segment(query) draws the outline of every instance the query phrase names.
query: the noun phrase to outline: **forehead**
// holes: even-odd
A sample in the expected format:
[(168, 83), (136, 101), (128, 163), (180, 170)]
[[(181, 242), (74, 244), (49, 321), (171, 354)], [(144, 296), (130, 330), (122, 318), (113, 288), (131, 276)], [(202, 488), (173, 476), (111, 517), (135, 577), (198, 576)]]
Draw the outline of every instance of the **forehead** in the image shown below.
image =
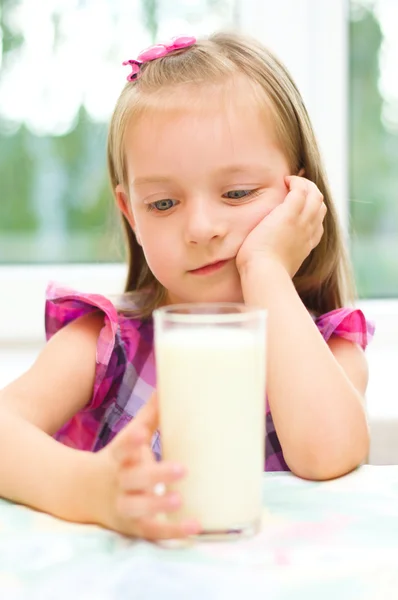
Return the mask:
[(141, 99), (138, 104), (144, 110), (181, 110), (188, 105), (192, 108), (202, 111), (206, 110), (211, 111), (213, 107), (218, 107), (222, 105), (232, 105), (236, 107), (247, 107), (259, 109), (262, 105), (265, 111), (269, 102), (265, 92), (260, 85), (240, 73), (214, 81), (199, 81), (161, 87), (155, 91), (143, 92)]
[(261, 148), (277, 146), (271, 107), (264, 93), (245, 78), (240, 77), (218, 84), (209, 83), (205, 85), (189, 84), (177, 86), (172, 89), (164, 89), (145, 98), (138, 110), (133, 111), (126, 133), (125, 142), (126, 161), (136, 164), (145, 159), (154, 161), (158, 158), (168, 162), (172, 153), (176, 159), (182, 153), (191, 154), (195, 159), (204, 161), (216, 155), (218, 161), (220, 151), (234, 155), (251, 154), (259, 152)]

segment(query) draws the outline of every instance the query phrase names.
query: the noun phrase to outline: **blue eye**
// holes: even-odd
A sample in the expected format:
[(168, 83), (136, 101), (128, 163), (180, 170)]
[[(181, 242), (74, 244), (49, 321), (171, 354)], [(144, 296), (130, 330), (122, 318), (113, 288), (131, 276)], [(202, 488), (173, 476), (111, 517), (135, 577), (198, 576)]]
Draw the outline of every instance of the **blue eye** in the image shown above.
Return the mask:
[(150, 210), (154, 209), (160, 212), (164, 212), (175, 206), (175, 201), (170, 199), (163, 199), (165, 200), (160, 200), (152, 203), (148, 205), (148, 210)]
[(240, 190), (236, 189), (238, 190), (232, 190), (223, 195), (230, 199), (237, 200), (248, 197), (249, 196), (254, 193), (255, 190)]

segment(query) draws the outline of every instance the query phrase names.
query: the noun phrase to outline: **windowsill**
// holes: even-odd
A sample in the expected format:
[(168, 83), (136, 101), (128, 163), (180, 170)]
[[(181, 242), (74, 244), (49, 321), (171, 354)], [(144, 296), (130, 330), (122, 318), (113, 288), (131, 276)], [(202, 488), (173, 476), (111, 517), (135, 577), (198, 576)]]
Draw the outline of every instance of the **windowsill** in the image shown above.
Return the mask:
[(118, 293), (123, 289), (124, 281), (126, 274), (126, 266), (122, 264), (67, 264), (63, 265), (55, 264), (53, 265), (36, 265), (0, 266), (0, 345), (36, 344), (44, 340), (44, 318), (45, 290), (50, 281), (58, 282), (62, 285), (73, 288), (80, 291), (93, 292), (104, 295)]

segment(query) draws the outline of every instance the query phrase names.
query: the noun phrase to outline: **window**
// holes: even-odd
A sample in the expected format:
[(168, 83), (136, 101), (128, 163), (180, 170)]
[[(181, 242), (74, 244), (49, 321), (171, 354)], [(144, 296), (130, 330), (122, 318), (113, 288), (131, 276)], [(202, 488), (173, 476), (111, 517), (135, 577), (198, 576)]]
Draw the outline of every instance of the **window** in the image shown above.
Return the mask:
[(349, 187), (350, 209), (350, 245), (360, 297), (378, 299), (365, 305), (369, 315), (374, 317), (377, 326), (375, 339), (369, 348), (370, 380), (368, 390), (368, 399), (372, 438), (371, 459), (377, 463), (398, 463), (398, 445), (396, 441), (396, 433), (398, 425), (397, 386), (395, 375), (398, 363), (398, 206), (396, 200), (398, 181), (398, 91), (396, 73), (398, 62), (398, 46), (396, 34), (398, 19), (398, 4), (387, 0), (350, 0), (349, 38)]
[(364, 297), (385, 298), (398, 296), (398, 204), (397, 200), (398, 180), (398, 87), (396, 74), (398, 63), (398, 42), (396, 33), (398, 21), (398, 3), (385, 0), (367, 1), (352, 0), (350, 24), (350, 126), (349, 131), (350, 153), (350, 189), (351, 247), (360, 295)]
[(129, 69), (121, 64), (123, 60), (134, 57), (144, 48), (158, 40), (167, 39), (178, 32), (205, 32), (234, 25), (235, 0), (86, 0), (82, 2), (51, 0), (42, 3), (29, 0), (10, 0), (1, 4), (2, 55), (0, 86), (0, 241), (0, 263), (83, 263), (121, 261), (122, 253), (118, 238), (118, 220), (111, 210), (113, 203), (107, 179), (105, 152), (107, 125), (116, 100), (125, 82)]
[(43, 303), (46, 284), (51, 278), (73, 287), (108, 293), (121, 291), (125, 274), (118, 221), (107, 179), (105, 150), (107, 126), (114, 105), (130, 70), (120, 64), (154, 42), (183, 33), (200, 35), (222, 28), (231, 29), (236, 27), (238, 0), (86, 0), (78, 2), (63, 0), (34, 3), (29, 0), (9, 0), (0, 4), (0, 199), (0, 315), (8, 315), (0, 320), (0, 344), (43, 340)]

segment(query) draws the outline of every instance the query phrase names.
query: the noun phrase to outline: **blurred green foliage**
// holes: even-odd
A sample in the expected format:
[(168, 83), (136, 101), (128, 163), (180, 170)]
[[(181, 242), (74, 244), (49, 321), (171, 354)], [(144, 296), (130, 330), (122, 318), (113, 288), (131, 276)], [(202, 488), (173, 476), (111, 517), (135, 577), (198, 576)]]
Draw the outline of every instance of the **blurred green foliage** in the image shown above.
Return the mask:
[(352, 11), (350, 23), (349, 102), (349, 160), (351, 252), (354, 264), (358, 290), (361, 297), (398, 297), (398, 204), (396, 200), (398, 184), (397, 170), (398, 158), (398, 135), (383, 117), (383, 99), (379, 89), (380, 67), (380, 55), (383, 38), (379, 23), (373, 11), (362, 6), (360, 2), (352, 2)]

